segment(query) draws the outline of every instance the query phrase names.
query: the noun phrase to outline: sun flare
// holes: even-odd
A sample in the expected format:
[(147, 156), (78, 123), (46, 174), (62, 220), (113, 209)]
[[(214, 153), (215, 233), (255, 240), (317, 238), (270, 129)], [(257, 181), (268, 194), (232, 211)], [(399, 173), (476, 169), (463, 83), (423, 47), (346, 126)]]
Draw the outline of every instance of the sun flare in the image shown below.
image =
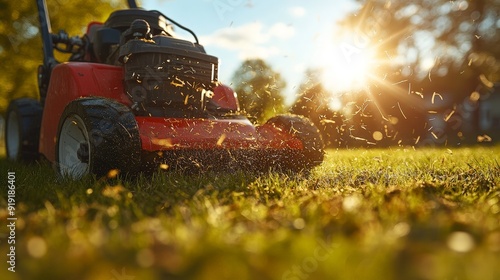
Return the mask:
[(358, 91), (362, 90), (367, 87), (372, 77), (374, 77), (376, 69), (376, 49), (368, 44), (354, 43), (352, 39), (348, 38), (330, 38), (324, 37), (319, 40), (316, 56), (319, 62), (319, 66), (322, 71), (322, 83), (331, 91), (337, 93), (342, 93)]
[(321, 55), (323, 58), (323, 64), (321, 67), (323, 71), (323, 82), (327, 88), (335, 92), (345, 92), (358, 91), (367, 87), (370, 81), (370, 77), (374, 77), (375, 65), (375, 51), (370, 48), (362, 48), (349, 45), (344, 43), (340, 43), (329, 48), (325, 48), (321, 51)]

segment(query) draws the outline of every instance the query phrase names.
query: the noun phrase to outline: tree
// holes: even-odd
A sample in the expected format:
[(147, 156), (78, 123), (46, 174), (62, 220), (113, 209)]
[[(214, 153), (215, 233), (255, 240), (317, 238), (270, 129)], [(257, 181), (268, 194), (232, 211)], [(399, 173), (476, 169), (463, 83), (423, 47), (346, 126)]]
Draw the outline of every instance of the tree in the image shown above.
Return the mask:
[(320, 80), (322, 73), (321, 69), (307, 69), (303, 80), (297, 90), (297, 99), (290, 109), (290, 113), (301, 115), (310, 118), (311, 120), (320, 119), (319, 115), (326, 109), (328, 108), (328, 102), (324, 102), (329, 99), (331, 95), (323, 86)]
[(344, 141), (344, 122), (342, 112), (336, 111), (340, 108), (331, 108), (332, 100), (340, 101), (333, 98), (333, 94), (327, 90), (321, 82), (322, 70), (318, 69), (306, 69), (304, 80), (298, 88), (297, 93), (298, 97), (290, 109), (290, 113), (300, 115), (308, 118), (317, 126), (321, 133), (326, 146), (342, 146)]
[[(42, 49), (39, 28), (38, 13), (35, 1), (31, 0), (23, 0), (11, 1), (1, 0), (0, 5), (0, 41), (0, 93), (0, 112), (4, 112), (10, 100), (14, 98), (25, 97), (37, 98), (38, 94), (37, 79), (37, 66), (42, 63)], [(47, 4), (53, 32), (63, 29), (71, 36), (82, 35), (86, 29), (86, 24), (92, 21), (105, 21), (108, 15), (114, 10), (125, 5), (125, 1), (102, 0), (98, 1), (87, 1), (47, 0)], [(56, 56), (61, 61), (65, 61), (65, 56)]]
[(255, 118), (257, 122), (262, 122), (276, 114), (284, 112), (284, 99), (282, 92), (286, 85), (281, 75), (273, 70), (266, 62), (261, 59), (250, 59), (243, 62), (239, 68), (235, 72), (232, 79), (234, 88), (238, 95), (240, 106), (251, 118)]
[(478, 83), (478, 77), (482, 75), (490, 81), (500, 81), (500, 36), (498, 19), (500, 15), (500, 0), (453, 1), (441, 0), (394, 1), (378, 0), (356, 0), (363, 5), (360, 10), (348, 15), (341, 23), (346, 32), (353, 32), (363, 41), (375, 45), (379, 52), (379, 58), (390, 58), (389, 65), (384, 74), (390, 74), (398, 73), (414, 82), (426, 81), (424, 85), (429, 87), (443, 82), (449, 90), (471, 89)]

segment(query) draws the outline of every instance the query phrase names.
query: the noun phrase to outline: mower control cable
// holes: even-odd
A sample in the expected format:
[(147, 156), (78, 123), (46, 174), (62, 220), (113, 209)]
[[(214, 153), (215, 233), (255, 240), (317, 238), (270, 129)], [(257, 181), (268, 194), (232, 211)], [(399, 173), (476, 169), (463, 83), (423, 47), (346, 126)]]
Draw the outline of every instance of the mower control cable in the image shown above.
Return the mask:
[(194, 38), (197, 44), (199, 45), (199, 41), (198, 38), (194, 32), (190, 29), (180, 24), (174, 20), (168, 17), (161, 12), (157, 10), (153, 10), (152, 12), (155, 12), (159, 14), (180, 28), (190, 33)]

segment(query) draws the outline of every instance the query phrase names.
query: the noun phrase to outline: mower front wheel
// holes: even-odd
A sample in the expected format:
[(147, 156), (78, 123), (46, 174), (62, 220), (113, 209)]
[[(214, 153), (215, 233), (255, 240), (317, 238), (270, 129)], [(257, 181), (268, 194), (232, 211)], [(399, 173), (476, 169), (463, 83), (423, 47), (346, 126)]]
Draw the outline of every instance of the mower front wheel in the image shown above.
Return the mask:
[(110, 99), (89, 97), (76, 100), (70, 103), (65, 109), (60, 120), (56, 145), (56, 170), (61, 176), (78, 179), (88, 174), (94, 174), (99, 177), (106, 175), (111, 170), (117, 170), (121, 173), (135, 173), (139, 168), (141, 153), (141, 143), (136, 120), (129, 108), (122, 104)]
[(39, 101), (31, 98), (22, 98), (11, 101), (8, 107), (5, 130), (5, 138), (6, 150), (8, 159), (15, 161), (33, 162), (39, 158), (39, 139), (42, 114), (42, 107)]
[(303, 149), (299, 151), (293, 152), (292, 158), (284, 157), (283, 163), (281, 161), (281, 166), (289, 170), (299, 171), (302, 170), (308, 170), (322, 163), (324, 158), (324, 144), (319, 129), (308, 119), (301, 116), (289, 114), (278, 115), (268, 120), (266, 124), (271, 125), (279, 129), (283, 132), (291, 134), (292, 137), (299, 139), (302, 143)]

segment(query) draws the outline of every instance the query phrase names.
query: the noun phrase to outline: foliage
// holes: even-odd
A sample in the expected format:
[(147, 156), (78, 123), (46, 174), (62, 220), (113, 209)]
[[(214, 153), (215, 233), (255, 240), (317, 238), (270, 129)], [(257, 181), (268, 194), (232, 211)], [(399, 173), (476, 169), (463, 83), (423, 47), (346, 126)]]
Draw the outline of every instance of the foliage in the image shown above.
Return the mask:
[[(1, 279), (288, 279), (499, 279), (500, 243), (500, 147), (445, 150), (436, 149), (356, 150), (328, 151), (326, 162), (309, 175), (253, 174), (238, 172), (227, 174), (197, 174), (164, 173), (127, 181), (102, 178), (72, 182), (58, 179), (47, 165), (22, 166), (1, 159), (0, 170), (16, 171), (16, 243), (17, 273), (12, 273), (3, 268), (0, 272)], [(5, 221), (7, 217), (5, 190), (0, 197), (0, 218)], [(0, 244), (1, 252), (6, 252), (6, 241)]]
[[(23, 0), (13, 1), (1, 0), (0, 5), (0, 41), (0, 82), (0, 112), (4, 112), (10, 99), (24, 97), (38, 98), (37, 75), (37, 67), (43, 61), (41, 41), (38, 28), (39, 24), (36, 2), (32, 0)], [(112, 11), (125, 5), (125, 1), (108, 0), (90, 1), (47, 0), (48, 12), (51, 20), (52, 32), (64, 30), (71, 36), (81, 36), (86, 30), (86, 25), (92, 21), (104, 21)], [(58, 56), (59, 60), (64, 61), (64, 56)]]
[[(368, 42), (378, 48), (380, 59), (390, 59), (392, 71), (386, 68), (385, 74), (393, 75), (396, 68), (405, 77), (410, 77), (414, 82), (425, 79), (434, 81), (430, 86), (435, 86), (438, 82), (443, 84), (441, 88), (450, 91), (459, 91), (463, 87), (471, 88), (467, 83), (474, 83), (472, 90), (478, 84), (478, 76), (483, 75), (488, 81), (500, 81), (500, 51), (498, 47), (500, 40), (498, 20), (500, 13), (500, 1), (496, 0), (462, 1), (432, 0), (404, 1), (369, 0), (358, 0), (362, 8), (346, 17), (341, 24), (349, 30), (354, 30), (358, 40), (364, 46)], [(430, 70), (425, 64), (430, 63), (429, 59), (434, 60)], [(456, 76), (460, 76), (458, 82)]]
[[(421, 127), (426, 127), (426, 121), (422, 116), (422, 112), (409, 107), (419, 104), (406, 95), (396, 95), (388, 89), (384, 90), (384, 95), (373, 95), (371, 91), (362, 90), (350, 92), (346, 94), (334, 94), (325, 88), (320, 78), (322, 74), (322, 69), (310, 69), (306, 71), (304, 80), (298, 89), (298, 98), (290, 109), (291, 113), (304, 116), (312, 120), (321, 132), (326, 145), (333, 148), (374, 147), (382, 147), (406, 145), (414, 145), (423, 134)], [(400, 117), (403, 109), (406, 116)], [(381, 86), (376, 90), (382, 90)]]
[(286, 85), (284, 80), (279, 73), (275, 72), (263, 59), (250, 59), (243, 62), (239, 68), (235, 72), (232, 79), (234, 88), (238, 95), (240, 107), (245, 110), (251, 118), (255, 118), (259, 122), (263, 122), (272, 116), (283, 112), (284, 108), (284, 100), (282, 92)]
[(322, 72), (320, 69), (307, 69), (305, 75), (304, 79), (297, 90), (297, 95), (298, 97), (290, 109), (291, 113), (307, 117), (316, 125), (322, 134), (326, 146), (331, 146), (338, 147), (342, 145), (342, 137), (345, 131), (343, 127), (344, 117), (338, 110), (338, 108), (332, 108), (331, 103), (332, 98), (332, 93), (327, 90), (323, 85), (320, 79)]

